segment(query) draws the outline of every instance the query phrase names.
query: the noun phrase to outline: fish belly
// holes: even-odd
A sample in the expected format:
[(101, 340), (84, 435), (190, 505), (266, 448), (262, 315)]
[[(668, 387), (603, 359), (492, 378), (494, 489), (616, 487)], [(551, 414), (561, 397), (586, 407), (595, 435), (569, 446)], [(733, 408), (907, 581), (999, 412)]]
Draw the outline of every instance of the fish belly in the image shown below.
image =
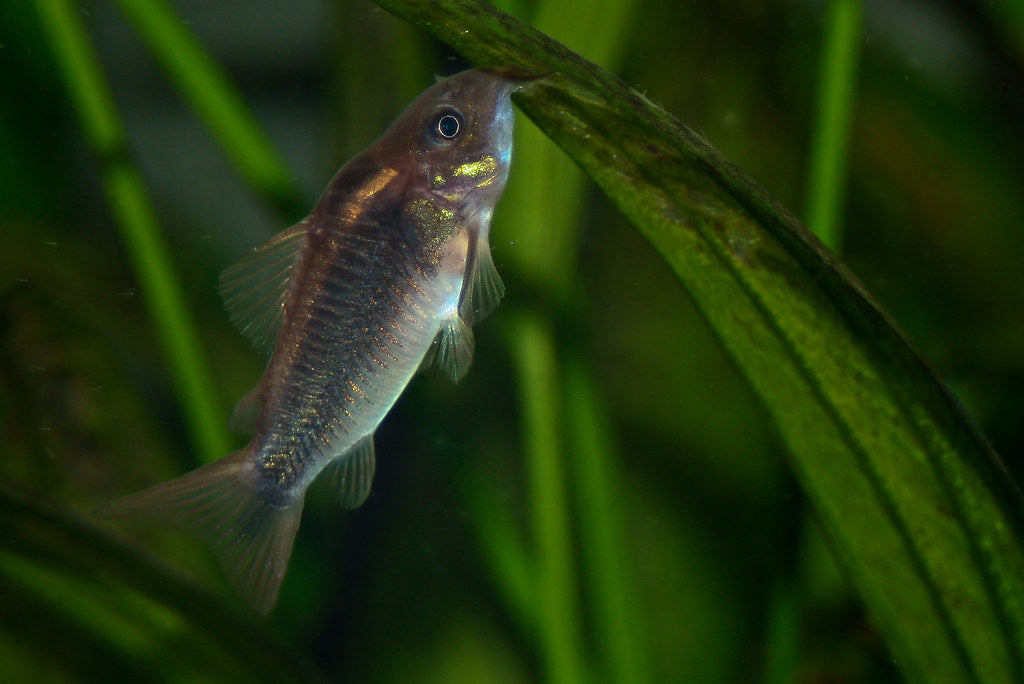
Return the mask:
[(456, 314), (461, 284), (460, 277), (398, 278), (383, 287), (378, 287), (361, 302), (356, 297), (341, 298), (325, 294), (309, 317), (310, 324), (290, 361), (287, 390), (265, 410), (273, 416), (268, 429), (258, 436), (259, 448), (253, 452), (261, 488), (270, 497), (299, 495), (328, 463), (332, 462), (377, 429), (427, 355), (445, 318)]

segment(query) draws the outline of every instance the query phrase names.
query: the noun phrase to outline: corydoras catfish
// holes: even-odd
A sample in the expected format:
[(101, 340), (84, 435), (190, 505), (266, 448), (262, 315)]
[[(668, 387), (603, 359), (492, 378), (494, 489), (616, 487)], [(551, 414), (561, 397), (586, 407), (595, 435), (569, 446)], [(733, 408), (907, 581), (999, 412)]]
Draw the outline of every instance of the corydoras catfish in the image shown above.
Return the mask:
[(247, 446), (179, 478), (105, 505), (98, 513), (118, 517), (156, 514), (182, 521), (213, 539), (226, 571), (239, 593), (260, 612), (267, 613), (275, 602), (299, 524), (305, 493), (315, 477), (329, 478), (344, 507), (355, 508), (367, 498), (375, 468), (373, 434), (419, 367), (435, 362), (456, 382), (469, 367), (473, 351), (471, 324), (489, 313), (504, 291), (492, 262), (487, 235), (493, 210), (505, 186), (510, 159), (512, 128), (511, 93), (524, 78), (510, 69), (465, 71), (435, 84), (412, 103), (378, 140), (340, 169), (308, 217), (250, 252), (221, 275), (221, 291), (235, 324), (271, 357), (261, 380), (234, 410), (233, 425), (250, 427), (254, 436)]

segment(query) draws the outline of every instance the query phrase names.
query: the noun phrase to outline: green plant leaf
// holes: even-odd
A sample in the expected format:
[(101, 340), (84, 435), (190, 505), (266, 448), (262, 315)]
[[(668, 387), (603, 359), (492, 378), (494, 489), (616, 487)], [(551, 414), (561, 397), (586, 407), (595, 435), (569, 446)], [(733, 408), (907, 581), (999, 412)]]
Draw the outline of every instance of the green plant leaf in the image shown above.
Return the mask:
[(582, 682), (590, 679), (585, 676), (580, 635), (575, 625), (579, 624), (579, 614), (577, 577), (572, 568), (571, 535), (565, 484), (565, 462), (559, 455), (562, 442), (559, 427), (562, 422), (562, 413), (558, 404), (559, 387), (558, 366), (553, 336), (545, 321), (539, 317), (522, 314), (506, 318), (505, 334), (518, 374), (523, 407), (522, 426), (525, 457), (527, 461), (529, 510), (536, 549), (536, 624), (545, 663), (545, 677), (552, 682)]
[(861, 0), (838, 0), (830, 4), (821, 54), (821, 61), (808, 182), (804, 220), (817, 237), (832, 250), (838, 252), (841, 244), (841, 213), (845, 191), (847, 165), (846, 160), (850, 135), (859, 48), (862, 37), (861, 27), (863, 10)]
[[(72, 512), (45, 502), (37, 495), (0, 481), (0, 523), (5, 531), (0, 541), (0, 607), (19, 638), (53, 645), (51, 668), (80, 672), (85, 665), (100, 680), (123, 675), (126, 667), (141, 680), (322, 682), (327, 678), (293, 649), (284, 645), (240, 602), (236, 608), (142, 552)], [(47, 630), (44, 636), (34, 632), (39, 628)]]
[(439, 37), (479, 65), (514, 64), (547, 76), (516, 96), (526, 114), (582, 167), (670, 264), (771, 414), (786, 445), (789, 461), (901, 670), (909, 679), (924, 681), (1024, 681), (1024, 552), (1020, 543), (1024, 517), (1020, 494), (962, 409), (855, 278), (785, 210), (702, 139), (618, 79), (516, 19), (472, 0), (377, 0), (382, 7)]
[(202, 354), (199, 340), (140, 172), (132, 160), (121, 121), (97, 56), (75, 5), (63, 0), (37, 0), (37, 10), (87, 140), (102, 164), (104, 188), (134, 270), (145, 297), (145, 302), (166, 356), (194, 442), (205, 460), (214, 460), (228, 451), (230, 440), (223, 425), (222, 412), (218, 410), (214, 385)]
[(173, 5), (159, 0), (119, 0), (119, 7), (133, 23), (151, 51), (210, 130), (213, 139), (221, 146), (240, 174), (258, 194), (269, 201), (286, 217), (301, 216), (305, 209), (305, 203), (289, 169), (275, 149), (236, 89), (177, 14)]

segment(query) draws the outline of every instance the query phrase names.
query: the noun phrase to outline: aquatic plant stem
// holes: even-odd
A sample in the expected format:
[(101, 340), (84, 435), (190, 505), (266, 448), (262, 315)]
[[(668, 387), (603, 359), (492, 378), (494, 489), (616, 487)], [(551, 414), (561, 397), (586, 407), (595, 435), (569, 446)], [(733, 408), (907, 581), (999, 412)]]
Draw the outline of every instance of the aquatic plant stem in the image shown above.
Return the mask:
[(473, 517), (482, 551), (498, 591), (506, 606), (524, 634), (536, 634), (538, 606), (533, 558), (523, 537), (518, 519), (513, 515), (506, 503), (492, 496), (496, 486), (477, 470), (467, 469), (463, 476), (464, 494), (471, 502)]
[(593, 611), (594, 631), (607, 681), (634, 684), (651, 681), (645, 650), (645, 628), (635, 594), (630, 562), (633, 556), (626, 541), (626, 526), (623, 502), (623, 483), (615, 440), (609, 432), (609, 416), (600, 401), (591, 374), (581, 359), (572, 356), (565, 366), (565, 387), (566, 427), (571, 443), (569, 447), (571, 474), (577, 503), (581, 556), (585, 577), (589, 579), (585, 594), (588, 607)]
[(566, 490), (564, 452), (561, 434), (562, 415), (559, 371), (552, 332), (543, 319), (535, 315), (519, 314), (507, 322), (510, 350), (518, 377), (524, 454), (527, 474), (527, 503), (535, 548), (536, 616), (546, 680), (558, 684), (569, 684), (586, 681), (583, 663), (582, 630), (578, 601), (578, 589), (573, 562), (574, 555)]
[[(642, 658), (636, 645), (643, 631), (639, 625), (639, 614), (627, 597), (630, 588), (616, 585), (622, 578), (627, 555), (620, 532), (617, 501), (619, 483), (609, 473), (619, 458), (611, 442), (596, 444), (601, 438), (592, 431), (601, 420), (594, 413), (600, 409), (589, 401), (595, 396), (580, 385), (586, 381), (567, 375), (562, 405), (566, 419), (563, 429), (566, 452), (561, 455), (570, 471), (566, 486), (574, 505), (569, 512), (579, 536), (574, 540), (580, 551), (578, 568), (571, 557), (563, 562), (591, 581), (581, 584), (581, 619), (594, 623), (591, 657), (610, 683), (644, 681)], [(503, 267), (549, 299), (557, 313), (581, 312), (579, 259), (587, 181), (577, 166), (530, 121), (521, 115), (516, 125), (513, 168), (505, 195), (496, 212), (495, 246)], [(581, 14), (578, 4), (567, 0), (544, 0), (533, 5), (532, 23), (544, 32), (556, 36), (613, 70), (620, 64), (631, 34), (628, 29), (636, 3), (632, 0), (593, 0)], [(504, 2), (505, 7), (514, 6), (523, 13), (522, 3)], [(514, 245), (500, 239), (505, 234), (514, 239)], [(559, 349), (558, 358), (565, 358), (565, 351)]]
[(785, 684), (798, 678), (796, 674), (800, 655), (800, 606), (799, 595), (792, 584), (780, 578), (776, 578), (770, 594), (766, 612), (765, 642), (764, 647), (765, 658), (762, 681), (766, 684)]
[[(571, 299), (576, 296), (577, 265), (585, 192), (585, 177), (578, 167), (527, 118), (519, 115), (516, 126), (513, 168), (499, 213), (498, 234), (507, 225), (515, 240), (515, 248), (501, 251), (503, 261), (539, 290), (544, 291), (559, 305), (573, 306)], [(578, 3), (567, 0), (544, 0), (535, 4), (531, 24), (549, 35), (556, 36), (613, 72), (620, 62), (630, 33), (628, 28), (635, 4), (632, 0), (594, 0), (588, 4), (586, 12), (580, 12)], [(499, 7), (517, 4), (512, 2), (498, 2)]]
[(806, 225), (826, 245), (838, 253), (841, 243), (841, 214), (843, 209), (847, 172), (847, 161), (858, 59), (862, 30), (862, 0), (832, 0), (826, 20), (825, 34), (821, 52), (819, 80), (812, 138), (805, 216)]
[(211, 58), (171, 5), (163, 0), (118, 0), (118, 5), (134, 24), (140, 35), (184, 96), (210, 130), (213, 138), (224, 150), (239, 172), (259, 195), (270, 201), (281, 213), (290, 218), (301, 215), (306, 208), (292, 173), (223, 71)]
[(104, 188), (155, 331), (154, 336), (162, 346), (192, 439), (204, 461), (214, 460), (228, 451), (229, 441), (209, 370), (203, 360), (202, 350), (151, 205), (140, 172), (132, 161), (125, 134), (97, 57), (90, 43), (76, 4), (67, 0), (36, 0), (39, 14), (87, 140), (102, 165)]
[[(851, 138), (857, 69), (862, 31), (862, 0), (831, 0), (825, 22), (825, 29), (822, 41), (805, 203), (805, 219), (807, 227), (835, 254), (841, 251), (843, 236), (842, 218), (848, 171), (848, 150)], [(776, 578), (767, 612), (765, 682), (791, 681), (799, 655), (799, 637), (801, 625), (800, 598), (788, 579)]]

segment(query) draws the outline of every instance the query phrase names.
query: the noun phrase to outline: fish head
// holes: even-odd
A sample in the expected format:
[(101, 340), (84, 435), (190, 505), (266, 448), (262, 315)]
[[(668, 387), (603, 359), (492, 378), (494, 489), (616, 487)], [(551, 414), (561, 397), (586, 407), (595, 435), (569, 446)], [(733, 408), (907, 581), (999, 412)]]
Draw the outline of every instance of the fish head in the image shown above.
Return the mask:
[(510, 94), (534, 76), (514, 68), (471, 69), (439, 81), (413, 101), (374, 144), (342, 168), (318, 206), (318, 213), (327, 216), (342, 216), (400, 227), (407, 242), (415, 247), (419, 262), (436, 271), (443, 257), (452, 263), (445, 270), (461, 278), (467, 262), (469, 246), (486, 241), (491, 214), (505, 187), (511, 157), (513, 112)]
[(418, 163), (433, 193), (457, 204), (469, 201), (492, 206), (500, 196), (506, 183), (511, 156), (513, 116), (510, 94), (518, 84), (502, 71), (477, 69), (461, 73), (440, 82), (424, 94), (424, 102)]
[(508, 174), (512, 143), (513, 112), (510, 95), (524, 80), (519, 73), (510, 69), (472, 69), (441, 80), (410, 104), (381, 141), (401, 145), (411, 153), (407, 158), (414, 167), (410, 176), (413, 194), (466, 210), (465, 203), (493, 206), (503, 191)]
[(310, 217), (314, 235), (330, 226), (361, 223), (395, 227), (415, 250), (419, 262), (435, 272), (445, 254), (450, 257), (452, 274), (460, 274), (472, 256), (467, 251), (478, 244), (486, 244), (490, 216), (505, 187), (511, 156), (513, 117), (511, 93), (536, 76), (517, 68), (468, 70), (439, 81), (413, 101), (375, 142), (345, 165), (333, 179)]

